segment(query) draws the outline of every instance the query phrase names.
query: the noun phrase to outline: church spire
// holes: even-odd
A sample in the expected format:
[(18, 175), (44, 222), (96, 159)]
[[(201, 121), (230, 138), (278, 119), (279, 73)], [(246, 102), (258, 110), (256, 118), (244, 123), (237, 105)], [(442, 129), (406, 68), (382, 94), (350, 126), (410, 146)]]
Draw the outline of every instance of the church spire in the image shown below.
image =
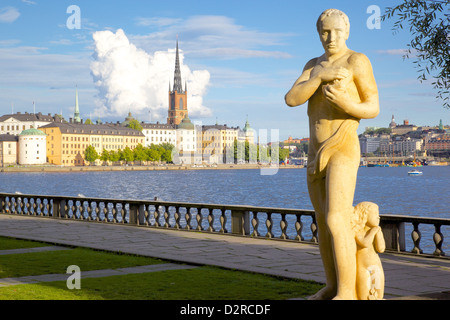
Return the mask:
[(74, 122), (76, 123), (80, 123), (81, 121), (79, 109), (78, 99), (78, 95), (77, 86), (76, 87), (76, 99), (74, 115)]
[(180, 64), (179, 57), (178, 38), (177, 36), (176, 51), (175, 71), (174, 74), (174, 82), (173, 91), (175, 91), (179, 93), (183, 93), (181, 77)]

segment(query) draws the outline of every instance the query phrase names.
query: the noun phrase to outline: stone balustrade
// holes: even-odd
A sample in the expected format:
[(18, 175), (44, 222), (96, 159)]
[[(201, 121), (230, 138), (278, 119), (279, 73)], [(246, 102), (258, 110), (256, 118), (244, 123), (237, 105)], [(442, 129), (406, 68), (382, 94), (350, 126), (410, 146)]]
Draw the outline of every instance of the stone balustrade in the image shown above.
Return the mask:
[[(309, 210), (230, 205), (189, 203), (158, 201), (149, 201), (112, 199), (35, 195), (13, 194), (0, 193), (0, 214), (9, 214), (88, 221), (100, 223), (109, 223), (135, 225), (145, 227), (178, 229), (214, 233), (302, 242), (317, 243), (318, 239), (317, 228), (314, 211)], [(446, 256), (443, 249), (444, 236), (441, 229), (450, 227), (450, 219), (444, 219), (417, 217), (400, 215), (381, 215), (380, 223), (386, 242), (386, 250), (402, 253), (425, 254), (442, 257)], [(433, 252), (424, 252), (419, 245), (422, 239), (420, 227), (425, 226), (434, 228), (434, 232), (428, 232), (434, 244)], [(411, 229), (412, 250), (406, 250), (406, 235), (407, 224)]]

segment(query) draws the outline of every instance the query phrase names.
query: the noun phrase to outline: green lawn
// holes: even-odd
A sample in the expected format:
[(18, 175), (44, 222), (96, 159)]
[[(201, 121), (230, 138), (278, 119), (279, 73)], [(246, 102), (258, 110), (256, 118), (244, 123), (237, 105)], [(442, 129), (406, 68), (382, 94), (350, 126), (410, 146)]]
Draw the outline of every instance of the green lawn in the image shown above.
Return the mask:
[[(70, 250), (17, 254), (0, 256), (0, 278), (56, 273), (66, 273), (67, 266), (77, 264), (81, 270), (81, 289), (68, 289), (65, 281), (47, 282), (45, 283), (0, 287), (0, 300), (260, 300), (265, 299), (274, 300), (305, 297), (317, 292), (323, 285), (313, 282), (287, 279), (252, 273), (205, 266), (192, 269), (166, 271), (99, 278), (82, 278), (82, 272), (87, 270), (110, 269), (159, 263), (166, 263), (162, 260), (132, 255), (119, 254), (80, 248)], [(9, 239), (0, 237), (0, 248), (5, 249), (29, 247), (45, 244), (26, 241)]]

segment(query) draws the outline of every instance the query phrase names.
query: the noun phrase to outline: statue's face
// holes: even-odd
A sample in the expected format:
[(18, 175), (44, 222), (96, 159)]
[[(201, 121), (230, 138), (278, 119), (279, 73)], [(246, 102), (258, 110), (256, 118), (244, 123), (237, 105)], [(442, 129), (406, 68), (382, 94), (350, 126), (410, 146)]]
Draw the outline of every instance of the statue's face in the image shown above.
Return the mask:
[(370, 227), (378, 226), (380, 221), (380, 218), (378, 212), (378, 207), (374, 207), (377, 209), (372, 209), (368, 215), (367, 218), (367, 225)]
[(336, 15), (332, 15), (325, 18), (322, 22), (321, 28), (319, 33), (322, 44), (327, 54), (332, 55), (337, 53), (346, 48), (345, 44), (348, 37), (348, 33), (346, 25), (344, 21), (340, 16)]

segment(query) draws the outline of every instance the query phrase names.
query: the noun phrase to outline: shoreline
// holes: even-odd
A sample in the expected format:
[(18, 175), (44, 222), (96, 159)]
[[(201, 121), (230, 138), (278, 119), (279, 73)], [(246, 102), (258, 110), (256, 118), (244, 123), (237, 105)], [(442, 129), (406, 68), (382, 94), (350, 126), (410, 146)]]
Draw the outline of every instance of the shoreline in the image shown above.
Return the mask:
[(304, 168), (303, 166), (293, 165), (273, 167), (269, 166), (240, 164), (241, 165), (225, 164), (214, 166), (208, 166), (198, 167), (178, 165), (162, 165), (154, 166), (152, 165), (148, 166), (144, 165), (112, 166), (41, 166), (13, 167), (6, 167), (0, 168), (0, 173), (32, 172), (95, 172), (118, 171), (156, 171), (189, 170), (231, 170), (254, 169), (300, 169)]

